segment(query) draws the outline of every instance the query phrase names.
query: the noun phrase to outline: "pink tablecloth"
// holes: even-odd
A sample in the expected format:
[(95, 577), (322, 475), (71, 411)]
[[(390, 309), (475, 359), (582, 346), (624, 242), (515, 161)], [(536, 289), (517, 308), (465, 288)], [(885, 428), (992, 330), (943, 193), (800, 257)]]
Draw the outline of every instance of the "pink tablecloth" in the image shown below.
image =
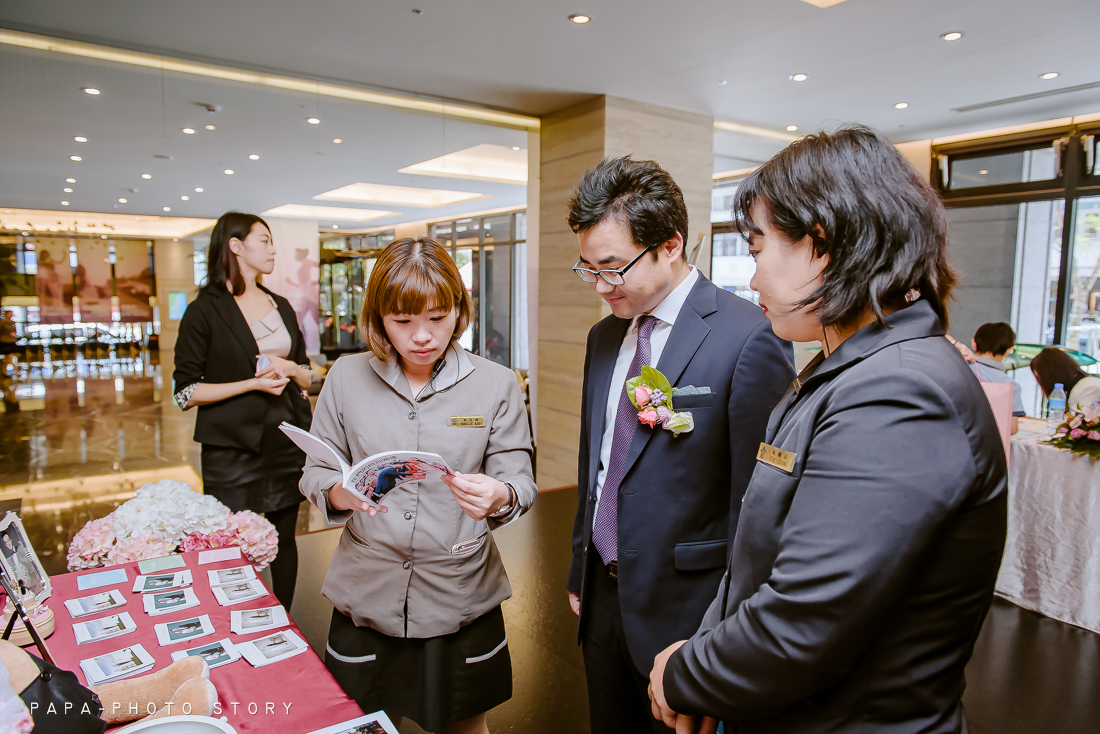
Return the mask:
[[(273, 606), (278, 602), (271, 596), (229, 607), (219, 606), (209, 586), (207, 571), (246, 564), (245, 559), (198, 565), (198, 552), (181, 554), (193, 576), (193, 588), (202, 606), (152, 618), (143, 611), (140, 593), (130, 593), (139, 570), (137, 563), (125, 564), (127, 583), (79, 591), (77, 578), (96, 571), (73, 573), (52, 577), (53, 593), (48, 603), (55, 613), (56, 630), (46, 641), (59, 667), (73, 671), (87, 684), (78, 661), (140, 643), (156, 660), (153, 670), (163, 669), (171, 663), (171, 653), (226, 638), (238, 643), (264, 636), (266, 632), (238, 636), (230, 632), (230, 610)], [(260, 732), (276, 734), (301, 734), (362, 716), (361, 709), (340, 688), (312, 649), (293, 658), (258, 669), (253, 667), (244, 659), (213, 669), (210, 676), (218, 691), (220, 712), (238, 732)], [(128, 611), (138, 627), (137, 631), (117, 638), (77, 646), (70, 616), (62, 601), (106, 591), (118, 587), (127, 597), (127, 605), (117, 611)], [(166, 647), (159, 646), (154, 629), (155, 624), (201, 615), (208, 614), (216, 630), (214, 635)], [(291, 619), (291, 629), (304, 640), (304, 636)]]

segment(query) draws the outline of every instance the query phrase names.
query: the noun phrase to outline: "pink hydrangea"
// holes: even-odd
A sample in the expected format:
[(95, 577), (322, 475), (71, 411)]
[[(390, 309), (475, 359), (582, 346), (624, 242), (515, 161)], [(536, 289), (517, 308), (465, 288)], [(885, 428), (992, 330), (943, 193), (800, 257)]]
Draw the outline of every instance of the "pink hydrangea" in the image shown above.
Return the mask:
[(278, 547), (278, 535), (273, 524), (259, 514), (247, 510), (230, 514), (228, 525), (228, 532), (233, 534), (245, 555), (260, 571), (265, 568), (276, 558)]
[(70, 545), (67, 555), (68, 571), (76, 571), (95, 568), (102, 566), (116, 540), (113, 528), (113, 513), (105, 517), (90, 521), (74, 537)]
[(1069, 424), (1070, 428), (1075, 429), (1080, 427), (1083, 421), (1083, 416), (1080, 414), (1074, 414)]
[(1100, 431), (1093, 430), (1088, 432), (1087, 437), (1091, 440), (1096, 441), (1100, 441)]
[(237, 534), (228, 529), (218, 530), (207, 535), (198, 532), (192, 533), (184, 538), (180, 543), (180, 552), (188, 552), (233, 546), (238, 544)]
[(647, 385), (639, 385), (634, 388), (633, 393), (635, 401), (637, 407), (641, 408), (649, 404), (650, 399), (652, 395), (652, 391)]
[(175, 552), (176, 546), (167, 542), (150, 531), (142, 531), (137, 534), (117, 542), (107, 553), (106, 560), (108, 565), (119, 565), (149, 559), (163, 557)]
[(656, 425), (658, 417), (657, 411), (651, 408), (639, 412), (638, 418), (640, 422), (652, 428)]
[(1075, 428), (1069, 432), (1069, 438), (1073, 439), (1077, 439), (1087, 435), (1086, 431), (1079, 428)]
[(657, 418), (663, 427), (666, 427), (673, 414), (667, 407), (661, 406), (656, 409)]

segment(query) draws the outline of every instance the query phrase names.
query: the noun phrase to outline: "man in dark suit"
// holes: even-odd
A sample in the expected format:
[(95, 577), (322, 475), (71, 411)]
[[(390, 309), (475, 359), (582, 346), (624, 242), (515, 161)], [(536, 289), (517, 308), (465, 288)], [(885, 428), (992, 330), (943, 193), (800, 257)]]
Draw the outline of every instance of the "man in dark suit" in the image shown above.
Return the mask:
[[(651, 715), (646, 689), (654, 656), (669, 644), (694, 632), (718, 589), (741, 504), (770, 413), (793, 378), (791, 346), (777, 338), (758, 307), (717, 287), (686, 261), (687, 212), (679, 186), (655, 162), (609, 158), (585, 174), (570, 204), (569, 223), (579, 237), (581, 257), (574, 269), (608, 302), (614, 314), (596, 324), (589, 333), (585, 363), (579, 465), (579, 504), (573, 536), (573, 560), (567, 584), (571, 606), (580, 617), (579, 638), (583, 645), (593, 734), (668, 730)], [(691, 413), (695, 428), (678, 436), (661, 425), (643, 425), (625, 392), (625, 382), (647, 365), (658, 369), (673, 387), (673, 411)]]

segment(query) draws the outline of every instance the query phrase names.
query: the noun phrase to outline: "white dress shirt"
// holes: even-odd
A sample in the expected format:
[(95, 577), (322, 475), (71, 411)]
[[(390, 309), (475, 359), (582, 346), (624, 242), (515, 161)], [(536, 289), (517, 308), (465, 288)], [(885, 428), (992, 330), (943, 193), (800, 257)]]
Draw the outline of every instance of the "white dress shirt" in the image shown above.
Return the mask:
[[(596, 496), (598, 504), (610, 461), (615, 423), (621, 394), (624, 390), (628, 370), (635, 354), (638, 338), (638, 322), (640, 315), (634, 318), (624, 338), (617, 357), (606, 402), (605, 421), (600, 450), (599, 467), (596, 483)], [(649, 314), (657, 319), (651, 334), (651, 353), (650, 366), (656, 367), (678, 316), (699, 276), (697, 269), (689, 264), (690, 272)]]

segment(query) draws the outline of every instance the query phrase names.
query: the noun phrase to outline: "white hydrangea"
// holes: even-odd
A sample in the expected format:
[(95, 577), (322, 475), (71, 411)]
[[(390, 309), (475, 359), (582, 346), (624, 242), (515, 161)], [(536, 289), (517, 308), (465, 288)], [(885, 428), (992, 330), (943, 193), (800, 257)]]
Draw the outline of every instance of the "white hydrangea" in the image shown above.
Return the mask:
[(138, 489), (135, 497), (121, 505), (114, 513), (114, 531), (119, 541), (128, 538), (142, 530), (151, 531), (171, 545), (177, 545), (183, 537), (193, 532), (208, 534), (227, 527), (230, 510), (212, 496), (196, 494), (187, 483), (171, 480), (162, 480), (147, 484)]

